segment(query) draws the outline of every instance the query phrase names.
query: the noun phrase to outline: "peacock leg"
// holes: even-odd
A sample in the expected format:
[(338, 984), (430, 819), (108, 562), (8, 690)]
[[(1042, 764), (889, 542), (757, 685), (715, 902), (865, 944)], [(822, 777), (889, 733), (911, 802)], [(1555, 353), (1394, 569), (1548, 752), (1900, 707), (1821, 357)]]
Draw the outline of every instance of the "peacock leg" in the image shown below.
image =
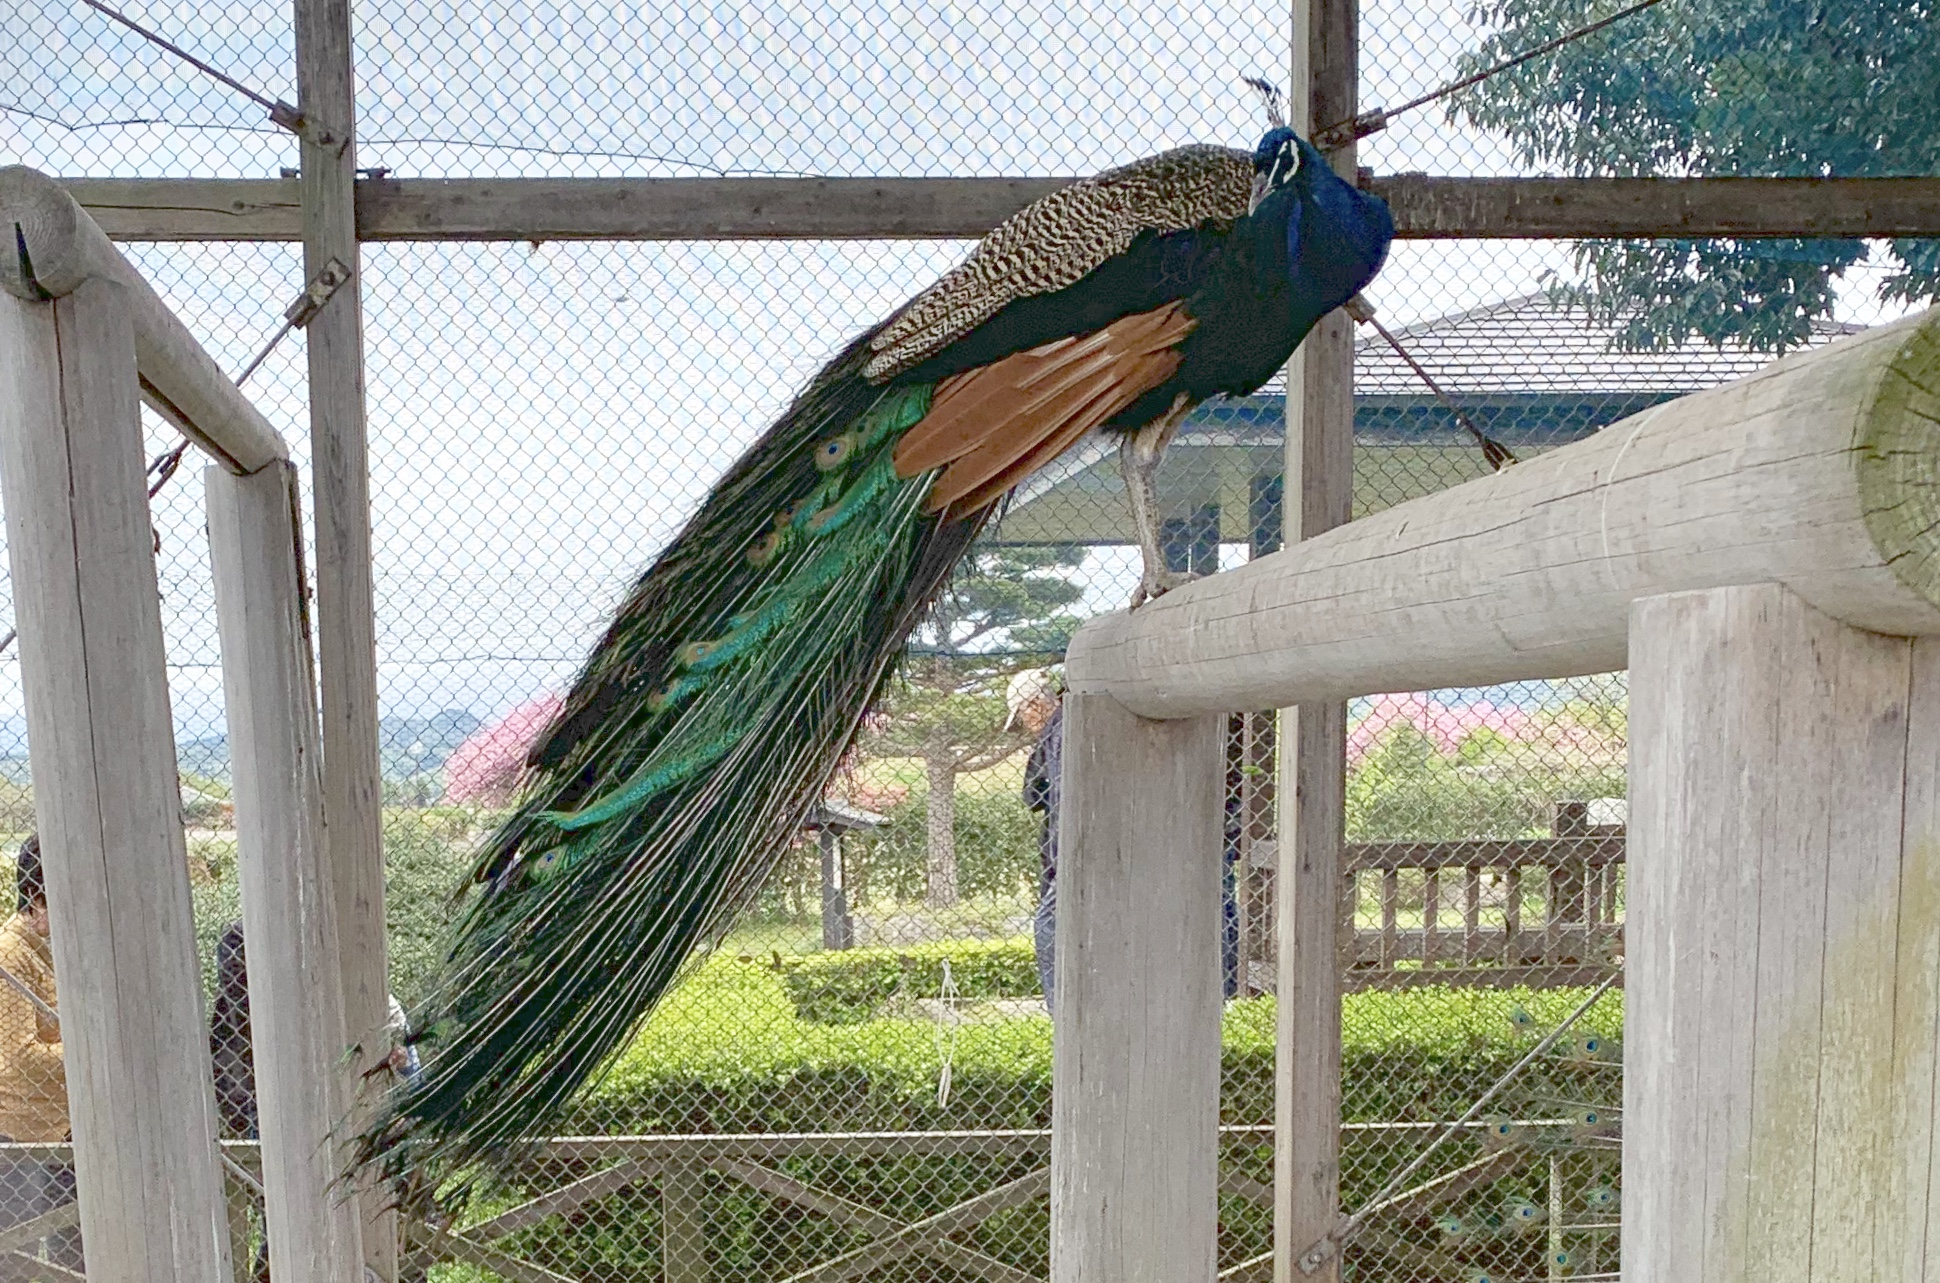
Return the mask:
[(1143, 563), (1141, 582), (1131, 597), (1132, 610), (1195, 577), (1167, 570), (1161, 540), (1155, 475), (1171, 442), (1192, 404), (1182, 393), (1161, 417), (1122, 438), (1120, 464)]

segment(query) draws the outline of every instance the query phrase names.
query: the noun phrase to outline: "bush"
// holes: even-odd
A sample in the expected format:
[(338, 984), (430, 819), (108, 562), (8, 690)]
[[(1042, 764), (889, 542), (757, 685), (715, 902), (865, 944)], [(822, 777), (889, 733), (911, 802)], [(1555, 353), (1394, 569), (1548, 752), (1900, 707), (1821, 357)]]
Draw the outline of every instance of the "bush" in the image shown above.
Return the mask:
[(1405, 723), (1381, 732), (1349, 772), (1346, 785), (1346, 828), (1350, 841), (1448, 841), (1480, 836), (1521, 837), (1546, 835), (1556, 798), (1621, 797), (1624, 792), (1624, 771), (1620, 757), (1613, 763), (1545, 760), (1539, 746), (1508, 740), (1486, 728), (1471, 733), (1456, 752), (1442, 752), (1429, 737)]
[(495, 816), (462, 807), (386, 809), (384, 816), (388, 965), (393, 993), (408, 1010), (422, 1001), (440, 969), (460, 891), (467, 887), (478, 834), (488, 831)]
[(803, 1020), (830, 1023), (851, 1023), (865, 1020), (881, 1011), (899, 991), (914, 997), (935, 997), (940, 991), (946, 961), (958, 993), (965, 999), (1026, 998), (1041, 993), (1032, 941), (1026, 939), (998, 941), (951, 941), (901, 948), (871, 948), (814, 954), (783, 960), (782, 983), (797, 1016)]
[[(1051, 1107), (1051, 1023), (1041, 1015), (970, 1021), (958, 1028), (950, 1058), (951, 1093), (938, 1100), (944, 1052), (934, 1021), (891, 1014), (836, 1025), (800, 1019), (787, 968), (723, 952), (703, 965), (669, 997), (564, 1129), (575, 1133), (881, 1131), (1048, 1127)], [(1424, 990), (1350, 995), (1343, 1003), (1343, 1110), (1347, 1122), (1422, 1122), (1456, 1118), (1548, 1029), (1582, 1001), (1583, 991)], [(909, 1223), (1033, 1169), (1042, 1159), (1031, 1152), (1001, 1159), (940, 1155), (795, 1158), (780, 1163), (789, 1174)], [(785, 1210), (729, 1180), (710, 1181), (704, 1196), (712, 1280), (785, 1277), (858, 1244), (852, 1233), (828, 1220)], [(567, 1220), (546, 1221), (505, 1241), (505, 1248), (567, 1272), (598, 1262), (652, 1277), (658, 1253), (658, 1199), (642, 1187)], [(1275, 1002), (1260, 998), (1231, 1003), (1224, 1014), (1222, 1123), (1242, 1125), (1272, 1123)], [(1616, 1101), (1621, 1087), (1617, 1070), (1560, 1056), (1543, 1058), (1504, 1108), (1553, 1110), (1554, 1098)], [(967, 1233), (966, 1241), (1027, 1273), (1044, 1274), (1044, 1207), (1034, 1204)], [(1382, 1134), (1348, 1133), (1342, 1165), (1344, 1204), (1358, 1207), (1413, 1155)], [(1221, 1206), (1225, 1265), (1271, 1248), (1270, 1217), (1236, 1198)], [(1507, 1197), (1537, 1194), (1548, 1155), (1532, 1153), (1529, 1168), (1466, 1197), (1480, 1213), (1492, 1211)], [(1257, 1180), (1271, 1180), (1271, 1145), (1227, 1145), (1225, 1163)], [(1593, 1011), (1584, 1026), (1610, 1038), (1621, 1028), (1622, 995), (1612, 992)], [(1413, 1278), (1406, 1264), (1370, 1251), (1355, 1264), (1373, 1277)], [(565, 1176), (556, 1168), (534, 1173), (531, 1189), (504, 1191), (507, 1205), (558, 1184)], [(933, 1267), (915, 1263), (882, 1271), (884, 1283), (935, 1279)], [(1402, 1229), (1408, 1246), (1441, 1247), (1439, 1232), (1425, 1221)], [(1477, 1142), (1461, 1141), (1425, 1177), (1478, 1157)], [(1540, 1275), (1540, 1235), (1516, 1263), (1521, 1274)], [(1021, 961), (1023, 946), (1004, 941), (983, 949)], [(1534, 1019), (1519, 1024), (1510, 1018), (1519, 1007)], [(1497, 1240), (1490, 1251), (1524, 1250)]]

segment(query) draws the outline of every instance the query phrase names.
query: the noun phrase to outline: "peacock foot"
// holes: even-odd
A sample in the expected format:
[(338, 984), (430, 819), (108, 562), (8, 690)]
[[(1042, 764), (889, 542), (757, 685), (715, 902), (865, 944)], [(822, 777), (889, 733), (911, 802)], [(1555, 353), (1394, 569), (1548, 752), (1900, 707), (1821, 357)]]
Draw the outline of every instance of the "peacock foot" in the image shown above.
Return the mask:
[(1166, 570), (1148, 569), (1143, 572), (1140, 582), (1131, 595), (1129, 609), (1136, 610), (1141, 606), (1160, 597), (1172, 589), (1203, 577), (1196, 574)]

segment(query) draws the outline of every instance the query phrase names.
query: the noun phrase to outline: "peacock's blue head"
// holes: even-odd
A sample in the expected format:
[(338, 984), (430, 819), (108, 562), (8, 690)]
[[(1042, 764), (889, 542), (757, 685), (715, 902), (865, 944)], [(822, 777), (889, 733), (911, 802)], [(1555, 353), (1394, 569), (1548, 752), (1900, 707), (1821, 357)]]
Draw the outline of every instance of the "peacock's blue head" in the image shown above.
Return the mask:
[[(1271, 125), (1255, 149), (1249, 213), (1276, 225), (1284, 216), (1290, 269), (1297, 278), (1304, 278), (1328, 307), (1337, 306), (1368, 281), (1384, 262), (1393, 234), (1392, 218), (1384, 201), (1341, 178), (1320, 151), (1286, 124), (1284, 100), (1276, 86), (1250, 77), (1247, 82), (1260, 96)], [(1273, 211), (1262, 211), (1261, 206), (1278, 195)]]
[(1313, 161), (1319, 162), (1318, 153), (1289, 127), (1277, 124), (1264, 135), (1255, 151), (1253, 159), (1254, 176), (1248, 213), (1256, 209), (1268, 195), (1292, 183), (1306, 166), (1311, 152)]

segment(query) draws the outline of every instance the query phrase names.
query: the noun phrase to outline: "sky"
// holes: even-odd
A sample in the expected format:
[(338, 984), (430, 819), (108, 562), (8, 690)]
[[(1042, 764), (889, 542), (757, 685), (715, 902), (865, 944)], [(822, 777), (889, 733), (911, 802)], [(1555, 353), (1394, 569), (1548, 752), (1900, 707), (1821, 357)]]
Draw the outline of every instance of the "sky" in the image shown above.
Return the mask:
[[(710, 484), (830, 352), (963, 256), (960, 242), (742, 243), (366, 246), (364, 274), (382, 708), (394, 716), (462, 707), (489, 718), (567, 680), (621, 588), (681, 523)], [(1240, 75), (1284, 76), (1287, 18), (1283, 4), (990, 3), (789, 5), (463, 4), (381, 0), (356, 6), (361, 163), (405, 176), (602, 176), (731, 173), (944, 175), (1086, 173), (1186, 141), (1251, 146), (1263, 123)], [(10, 0), (9, 41), (0, 48), (0, 163), (27, 163), (59, 176), (272, 176), (297, 162), (293, 143), (257, 107), (71, 0)], [(302, 284), (293, 245), (130, 246), (128, 253), (227, 369), (242, 369)], [(177, 725), (191, 736), (220, 728), (220, 685), (196, 469), (186, 469), (155, 505)], [(1398, 325), (1529, 292), (1571, 265), (1564, 246), (1535, 243), (1400, 243), (1369, 297)], [(1464, 0), (1370, 0), (1362, 14), (1365, 103), (1393, 103), (1448, 79), (1460, 54), (1488, 34)], [(130, 0), (125, 9), (268, 96), (295, 100), (287, 7)], [(1451, 124), (1430, 107), (1364, 143), (1361, 162), (1381, 172), (1523, 173), (1502, 144)], [(285, 341), (248, 387), (304, 458), (303, 352), (300, 335)], [(1118, 606), (1132, 584), (1136, 558), (1105, 552), (1087, 565), (1090, 608)], [(0, 659), (0, 753), (17, 752), (18, 668)], [(1866, 320), (1863, 279), (1847, 301)], [(152, 423), (152, 454), (170, 442)]]

